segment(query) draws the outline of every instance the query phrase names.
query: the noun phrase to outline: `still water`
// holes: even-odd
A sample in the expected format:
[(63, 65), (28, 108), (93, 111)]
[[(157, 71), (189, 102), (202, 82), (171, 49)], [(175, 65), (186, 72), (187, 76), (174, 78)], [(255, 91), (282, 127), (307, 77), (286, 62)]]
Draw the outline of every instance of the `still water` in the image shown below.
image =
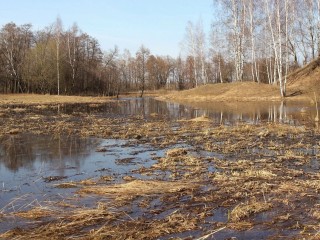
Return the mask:
[(295, 125), (315, 124), (314, 120), (317, 114), (315, 105), (307, 102), (258, 102), (237, 102), (193, 103), (191, 106), (175, 103), (160, 101), (149, 97), (144, 98), (124, 98), (103, 104), (61, 104), (52, 106), (45, 108), (39, 106), (39, 108), (25, 108), (25, 106), (14, 105), (3, 106), (9, 109), (22, 108), (27, 112), (51, 115), (55, 115), (60, 113), (67, 114), (71, 114), (76, 116), (82, 113), (96, 115), (101, 117), (116, 118), (120, 117), (122, 118), (139, 115), (146, 119), (155, 117), (168, 120), (190, 119), (202, 116), (209, 117), (214, 123), (223, 124), (235, 124), (239, 122), (243, 122), (255, 124), (263, 122), (278, 122)]
[[(272, 103), (266, 102), (262, 103), (248, 102), (241, 102), (229, 103), (225, 102), (205, 103), (196, 103), (191, 106), (175, 103), (160, 101), (150, 98), (128, 98), (106, 104), (96, 108), (92, 108), (92, 106), (88, 105), (86, 111), (93, 114), (101, 114), (107, 117), (110, 117), (140, 115), (147, 119), (154, 116), (155, 113), (158, 118), (170, 120), (190, 119), (202, 116), (205, 116), (209, 118), (215, 123), (232, 125), (241, 122), (251, 123), (255, 124), (263, 122), (278, 122), (295, 125), (314, 124), (314, 119), (316, 116), (316, 109), (314, 105), (299, 102), (293, 103), (278, 102)], [(69, 105), (61, 107), (61, 111), (68, 113), (74, 113), (80, 110), (75, 106)]]
[[(61, 181), (46, 181), (56, 177), (68, 182), (104, 176), (109, 176), (115, 181), (119, 181), (123, 176), (128, 175), (143, 178), (147, 176), (134, 175), (131, 171), (142, 166), (148, 167), (155, 163), (155, 159), (164, 155), (164, 150), (159, 151), (149, 146), (141, 145), (134, 141), (88, 138), (82, 138), (70, 136), (36, 136), (28, 134), (6, 136), (0, 144), (0, 213), (24, 209), (26, 203), (31, 203), (35, 201), (56, 200), (75, 193), (75, 189), (59, 189), (54, 186)], [(152, 118), (159, 118), (165, 120), (173, 120), (188, 119), (205, 116), (211, 119), (214, 123), (231, 125), (240, 122), (255, 124), (269, 122), (280, 122), (295, 125), (315, 125), (316, 108), (312, 105), (307, 105), (300, 103), (266, 103), (262, 104), (250, 103), (238, 103), (234, 104), (218, 103), (199, 104), (192, 107), (179, 104), (160, 101), (150, 98), (127, 98), (104, 104), (95, 105), (91, 104), (83, 105), (71, 104), (61, 105), (45, 108), (32, 108), (25, 111), (38, 111), (42, 114), (54, 115), (60, 113), (77, 115), (83, 113), (109, 118), (123, 118), (137, 116), (147, 119)], [(0, 233), (10, 228), (10, 224), (0, 223)], [(8, 106), (8, 108), (14, 108), (22, 106)]]

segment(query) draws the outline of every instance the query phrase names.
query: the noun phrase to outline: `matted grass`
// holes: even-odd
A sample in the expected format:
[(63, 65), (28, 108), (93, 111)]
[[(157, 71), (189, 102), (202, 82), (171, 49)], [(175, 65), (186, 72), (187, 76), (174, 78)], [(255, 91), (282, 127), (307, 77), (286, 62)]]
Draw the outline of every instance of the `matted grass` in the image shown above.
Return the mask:
[(272, 204), (264, 202), (260, 202), (254, 201), (253, 202), (247, 203), (241, 203), (234, 208), (230, 213), (229, 219), (233, 222), (237, 222), (244, 219), (249, 217), (250, 215), (262, 212), (269, 210), (272, 206)]
[[(83, 137), (93, 136), (106, 138), (129, 139), (131, 144), (147, 144), (162, 153), (161, 157), (149, 155), (156, 162), (150, 167), (137, 165), (136, 169), (122, 176), (110, 175), (87, 179), (77, 182), (48, 183), (51, 187), (56, 187), (55, 191), (63, 191), (67, 188), (74, 193), (75, 203), (66, 201), (48, 204), (42, 203), (30, 209), (26, 208), (14, 211), (9, 207), (0, 212), (1, 221), (11, 217), (27, 219), (26, 225), (19, 229), (12, 229), (0, 235), (4, 239), (140, 239), (177, 238), (190, 235), (194, 238), (209, 237), (218, 239), (226, 233), (235, 237), (240, 236), (238, 231), (258, 232), (267, 233), (276, 238), (288, 231), (288, 238), (317, 238), (319, 229), (319, 207), (320, 175), (317, 168), (320, 134), (317, 128), (291, 126), (280, 124), (267, 124), (253, 125), (240, 123), (234, 126), (216, 125), (209, 121), (182, 121), (166, 122), (156, 119), (146, 120), (141, 116), (125, 119), (111, 119), (85, 114), (78, 116), (63, 114), (54, 116), (34, 115), (19, 110), (5, 113), (0, 132), (4, 137), (10, 132), (17, 134), (21, 133), (48, 134), (56, 135), (67, 134)], [(135, 177), (134, 172), (146, 176), (150, 180), (143, 180)], [(88, 200), (93, 206), (84, 205), (81, 200)], [(218, 213), (221, 208), (225, 213)]]
[(130, 182), (106, 186), (94, 186), (82, 188), (78, 193), (95, 194), (108, 195), (112, 197), (121, 196), (144, 196), (148, 195), (169, 193), (180, 192), (186, 189), (194, 189), (198, 187), (197, 183), (187, 182), (180, 182), (158, 181), (147, 181), (135, 180)]
[(95, 97), (75, 96), (51, 95), (29, 94), (0, 94), (0, 104), (7, 104), (28, 105), (32, 104), (33, 105), (37, 105), (39, 104), (38, 108), (45, 108), (45, 106), (40, 106), (43, 105), (51, 104), (80, 103), (102, 103), (106, 102), (111, 101), (111, 97)]

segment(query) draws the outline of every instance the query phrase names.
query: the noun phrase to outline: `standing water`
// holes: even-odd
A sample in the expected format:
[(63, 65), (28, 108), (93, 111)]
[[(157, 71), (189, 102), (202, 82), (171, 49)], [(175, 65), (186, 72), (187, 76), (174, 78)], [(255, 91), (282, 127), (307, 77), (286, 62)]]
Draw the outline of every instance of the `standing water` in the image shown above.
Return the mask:
[[(88, 138), (83, 138), (72, 136), (58, 136), (23, 134), (5, 136), (0, 143), (0, 213), (23, 210), (35, 205), (35, 202), (48, 201), (55, 201), (74, 194), (75, 189), (60, 189), (55, 186), (62, 181), (74, 182), (92, 178), (97, 179), (102, 176), (108, 176), (114, 183), (122, 180), (124, 176), (129, 175), (142, 179), (148, 177), (137, 174), (132, 174), (132, 170), (142, 167), (149, 167), (155, 163), (157, 158), (164, 156), (164, 150), (158, 150), (146, 145), (139, 144), (130, 140), (123, 140)], [(96, 105), (88, 104), (66, 104), (49, 107), (45, 109), (28, 108), (25, 110), (49, 115), (64, 114), (72, 114), (76, 115), (82, 113), (98, 116), (104, 118), (127, 118), (137, 116), (147, 119), (154, 118), (170, 121), (189, 119), (204, 116), (216, 124), (232, 125), (241, 122), (256, 124), (268, 122), (279, 122), (294, 125), (310, 124), (316, 113), (314, 106), (306, 106), (301, 103), (258, 103), (238, 103), (234, 104), (218, 103), (204, 103), (192, 107), (175, 103), (164, 102), (149, 98), (130, 98)], [(12, 224), (19, 227), (19, 221), (12, 220), (12, 222), (0, 223), (0, 233), (12, 228)], [(6, 106), (13, 109), (22, 106)]]

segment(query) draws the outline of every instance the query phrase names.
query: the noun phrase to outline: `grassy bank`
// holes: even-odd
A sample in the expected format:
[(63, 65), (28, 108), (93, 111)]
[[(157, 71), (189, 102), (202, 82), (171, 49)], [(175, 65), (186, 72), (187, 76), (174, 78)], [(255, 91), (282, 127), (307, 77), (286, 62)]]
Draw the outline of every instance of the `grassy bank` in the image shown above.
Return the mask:
[(270, 102), (286, 100), (287, 101), (297, 101), (310, 102), (314, 101), (314, 92), (318, 95), (320, 95), (320, 89), (318, 89), (317, 85), (309, 85), (309, 86), (293, 84), (288, 86), (287, 91), (287, 97), (283, 99), (280, 95), (279, 87), (274, 85), (253, 83), (254, 82), (238, 82), (236, 83), (208, 84), (194, 89), (179, 91), (175, 91), (158, 97), (159, 100), (171, 101), (183, 103), (192, 103), (215, 102)]

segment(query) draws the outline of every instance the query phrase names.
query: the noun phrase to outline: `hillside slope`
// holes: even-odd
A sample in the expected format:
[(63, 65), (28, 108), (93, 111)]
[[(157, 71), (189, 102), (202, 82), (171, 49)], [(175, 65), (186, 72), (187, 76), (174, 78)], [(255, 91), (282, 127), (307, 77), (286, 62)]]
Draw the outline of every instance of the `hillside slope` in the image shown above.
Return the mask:
[(292, 73), (288, 75), (288, 89), (292, 91), (292, 92), (296, 91), (301, 91), (302, 95), (306, 97), (311, 97), (315, 91), (319, 96), (320, 90), (320, 58), (319, 58), (315, 60), (306, 65)]
[[(165, 100), (181, 102), (198, 102), (219, 101), (223, 102), (232, 101), (281, 101), (279, 86), (277, 86), (266, 84), (260, 84), (253, 82), (238, 82), (235, 83), (209, 84), (192, 89), (183, 91), (176, 91), (160, 97), (158, 98)], [(287, 76), (287, 94), (286, 101), (313, 101), (315, 92), (320, 100), (320, 58), (300, 68)]]
[(176, 91), (166, 95), (159, 98), (173, 101), (193, 102), (216, 101), (276, 101), (281, 101), (280, 94), (278, 87), (266, 84), (260, 84), (252, 82), (239, 82), (235, 83), (230, 83), (210, 84), (198, 87), (193, 89), (182, 91)]

